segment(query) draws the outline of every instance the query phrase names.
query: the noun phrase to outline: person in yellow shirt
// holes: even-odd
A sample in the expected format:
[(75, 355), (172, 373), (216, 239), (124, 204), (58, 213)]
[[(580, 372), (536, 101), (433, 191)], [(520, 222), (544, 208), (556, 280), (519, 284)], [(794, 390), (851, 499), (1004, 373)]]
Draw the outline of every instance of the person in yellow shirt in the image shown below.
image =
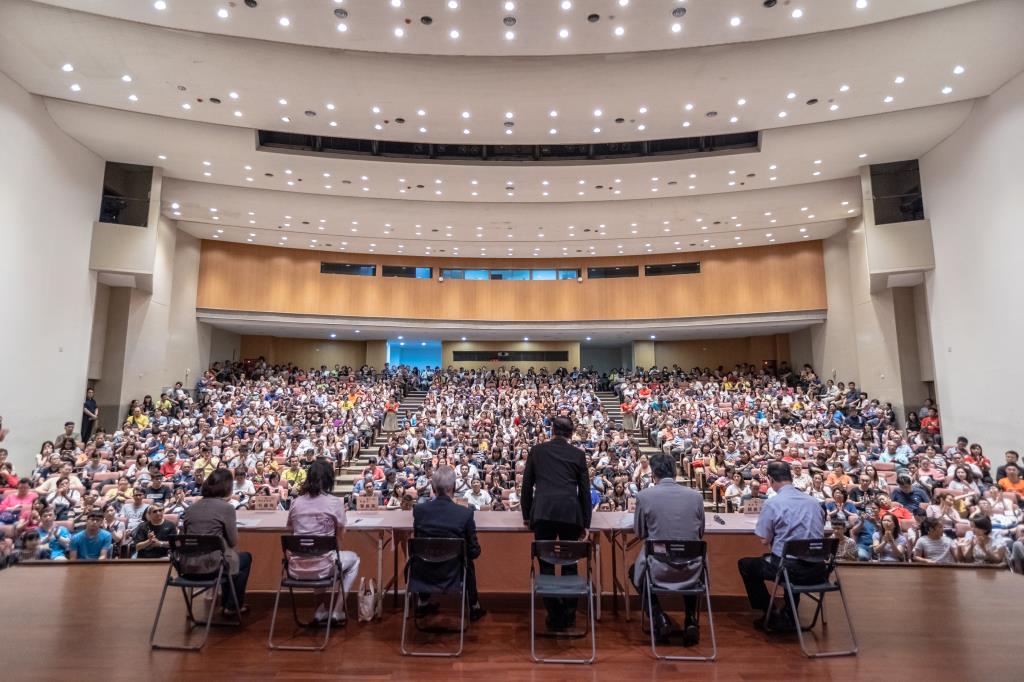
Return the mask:
[(300, 466), (299, 457), (292, 455), (289, 460), (289, 468), (283, 472), (282, 477), (289, 485), (290, 490), (298, 490), (306, 480), (306, 470)]
[(220, 461), (219, 457), (212, 455), (208, 446), (204, 444), (201, 448), (199, 456), (194, 460), (194, 471), (198, 474), (201, 470), (204, 478), (210, 475), (217, 467)]
[(149, 416), (143, 413), (140, 407), (135, 407), (131, 415), (127, 418), (126, 422), (128, 425), (137, 427), (141, 429), (149, 428)]

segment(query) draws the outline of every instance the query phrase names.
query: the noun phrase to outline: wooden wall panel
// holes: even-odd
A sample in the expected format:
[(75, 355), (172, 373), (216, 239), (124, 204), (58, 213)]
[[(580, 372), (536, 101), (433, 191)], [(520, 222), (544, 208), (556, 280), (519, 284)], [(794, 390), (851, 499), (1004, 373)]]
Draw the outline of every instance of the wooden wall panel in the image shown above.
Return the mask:
[(241, 340), (241, 358), (246, 359), (253, 359), (263, 356), (270, 364), (285, 364), (290, 362), (304, 369), (338, 365), (359, 368), (366, 362), (366, 342), (277, 337), (254, 335), (242, 335)]
[(654, 342), (655, 362), (659, 367), (677, 365), (687, 370), (695, 366), (716, 368), (721, 365), (727, 369), (741, 363), (759, 365), (763, 362), (773, 360), (779, 363), (790, 360), (787, 334), (774, 335), (723, 339), (660, 341)]
[[(661, 319), (827, 309), (821, 241), (687, 254), (662, 254), (648, 257), (541, 260), (460, 259), (395, 257), (374, 257), (370, 254), (341, 254), (207, 241), (203, 241), (197, 307), (206, 309), (356, 317), (381, 317), (430, 320), (529, 321)], [(700, 259), (702, 274), (603, 280), (565, 281), (436, 281), (436, 275), (440, 267), (493, 268), (544, 268), (601, 266), (622, 264), (679, 262)], [(320, 261), (374, 263), (378, 266), (378, 277), (321, 275)], [(379, 274), (381, 263), (435, 267), (435, 279), (381, 278)]]

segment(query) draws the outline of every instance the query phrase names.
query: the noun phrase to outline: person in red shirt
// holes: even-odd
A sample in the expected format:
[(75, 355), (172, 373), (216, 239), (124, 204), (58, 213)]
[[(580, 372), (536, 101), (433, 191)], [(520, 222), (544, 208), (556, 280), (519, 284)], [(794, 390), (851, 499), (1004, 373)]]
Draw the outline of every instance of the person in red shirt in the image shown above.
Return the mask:
[(182, 463), (181, 461), (177, 459), (176, 451), (172, 450), (168, 450), (164, 461), (160, 467), (160, 471), (167, 480), (169, 480), (178, 473)]
[(940, 422), (937, 409), (933, 407), (929, 411), (928, 415), (921, 420), (921, 427), (922, 431), (934, 435), (940, 433)]

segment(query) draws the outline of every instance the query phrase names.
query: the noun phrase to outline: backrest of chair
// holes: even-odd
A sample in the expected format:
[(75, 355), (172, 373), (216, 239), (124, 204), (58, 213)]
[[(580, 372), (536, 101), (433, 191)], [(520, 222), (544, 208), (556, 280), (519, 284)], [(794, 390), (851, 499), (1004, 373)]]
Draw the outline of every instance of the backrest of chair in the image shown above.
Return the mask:
[(789, 540), (784, 544), (783, 553), (784, 559), (801, 561), (811, 563), (822, 563), (828, 565), (834, 564), (836, 554), (838, 550), (838, 538), (822, 538), (818, 539)]
[(584, 559), (589, 559), (593, 548), (591, 543), (587, 541), (574, 541), (546, 540), (544, 541), (534, 541), (531, 545), (531, 556), (545, 563), (563, 566), (577, 563)]
[(896, 464), (893, 462), (874, 462), (873, 465), (876, 471), (880, 473), (887, 472), (896, 472)]
[(465, 550), (465, 540), (461, 538), (414, 538), (407, 540), (407, 556), (411, 559), (437, 564), (464, 558)]
[(180, 534), (169, 538), (169, 559), (177, 574), (185, 574), (190, 572), (187, 566), (189, 559), (212, 555), (221, 562), (225, 562), (226, 545), (223, 537), (214, 535), (198, 535)]
[(706, 542), (702, 540), (655, 540), (647, 539), (645, 543), (645, 555), (661, 562), (679, 567), (689, 564), (695, 560), (703, 560), (706, 553)]
[(281, 542), (282, 550), (287, 558), (290, 555), (309, 557), (322, 556), (338, 550), (337, 536), (333, 535), (281, 535)]

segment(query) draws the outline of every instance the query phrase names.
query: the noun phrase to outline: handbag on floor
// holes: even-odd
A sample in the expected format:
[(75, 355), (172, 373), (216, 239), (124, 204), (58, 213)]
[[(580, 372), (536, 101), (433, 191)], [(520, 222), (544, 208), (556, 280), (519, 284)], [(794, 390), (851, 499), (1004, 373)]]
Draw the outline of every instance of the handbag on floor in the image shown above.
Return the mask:
[(361, 622), (368, 622), (381, 615), (382, 607), (382, 603), (377, 597), (377, 586), (375, 580), (371, 578), (368, 582), (365, 578), (360, 578), (357, 595), (358, 611), (358, 620)]

